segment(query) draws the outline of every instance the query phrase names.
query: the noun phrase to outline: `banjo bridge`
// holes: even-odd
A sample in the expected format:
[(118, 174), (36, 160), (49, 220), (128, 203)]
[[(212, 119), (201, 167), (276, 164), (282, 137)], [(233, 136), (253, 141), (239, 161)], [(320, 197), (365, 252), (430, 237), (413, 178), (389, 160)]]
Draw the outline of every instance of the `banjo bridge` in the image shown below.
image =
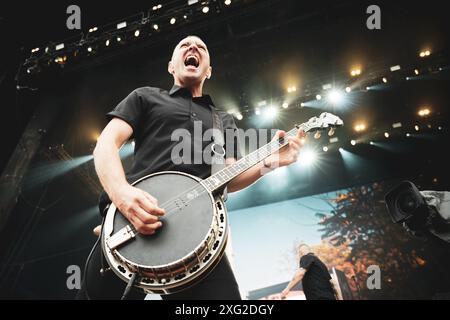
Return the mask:
[(106, 242), (110, 250), (113, 250), (124, 243), (125, 243), (132, 239), (136, 237), (136, 233), (130, 226), (129, 224), (121, 229), (113, 235), (108, 239), (107, 238)]

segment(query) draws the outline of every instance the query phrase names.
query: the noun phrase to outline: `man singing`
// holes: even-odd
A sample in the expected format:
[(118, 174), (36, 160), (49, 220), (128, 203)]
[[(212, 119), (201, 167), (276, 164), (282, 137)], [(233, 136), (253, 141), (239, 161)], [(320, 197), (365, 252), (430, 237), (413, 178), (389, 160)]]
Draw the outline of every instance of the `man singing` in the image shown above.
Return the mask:
[[(209, 53), (206, 45), (198, 36), (188, 36), (177, 44), (168, 65), (168, 71), (173, 77), (175, 83), (169, 91), (152, 87), (145, 87), (134, 90), (107, 115), (110, 121), (101, 133), (94, 151), (94, 163), (100, 181), (106, 193), (101, 198), (100, 207), (104, 214), (104, 207), (111, 201), (141, 234), (152, 236), (158, 228), (165, 228), (159, 219), (166, 212), (158, 206), (158, 199), (144, 191), (129, 184), (140, 178), (152, 173), (169, 170), (185, 172), (203, 179), (211, 175), (211, 164), (175, 163), (171, 157), (172, 148), (179, 142), (171, 140), (172, 132), (177, 129), (186, 129), (194, 139), (194, 122), (200, 120), (203, 132), (213, 128), (212, 111), (215, 107), (210, 96), (202, 94), (205, 80), (210, 78), (212, 73)], [(229, 263), (225, 255), (214, 270), (200, 282), (181, 292), (162, 296), (163, 299), (240, 299), (238, 286)], [(100, 272), (105, 263), (101, 248), (97, 244), (88, 260), (82, 288), (78, 294), (79, 299), (120, 299), (127, 283), (119, 279), (112, 271)], [(296, 137), (290, 138), (287, 146), (237, 177), (228, 184), (228, 192), (233, 192), (243, 189), (259, 179), (266, 168), (288, 165), (296, 161), (300, 147), (300, 138), (303, 133), (299, 132)], [(134, 139), (135, 143), (134, 164), (126, 176), (119, 155), (119, 148), (130, 139)], [(219, 112), (224, 131), (237, 129), (232, 116), (224, 112)], [(233, 150), (232, 154), (226, 154), (225, 165), (233, 164), (240, 156), (236, 142), (234, 148), (224, 148)], [(135, 288), (128, 298), (140, 299), (144, 298), (144, 293)], [(278, 131), (275, 138), (284, 137), (285, 131)], [(191, 159), (197, 158), (195, 154), (197, 148), (192, 147)], [(209, 145), (211, 141), (202, 141), (203, 149)], [(225, 140), (225, 146), (232, 142)]]

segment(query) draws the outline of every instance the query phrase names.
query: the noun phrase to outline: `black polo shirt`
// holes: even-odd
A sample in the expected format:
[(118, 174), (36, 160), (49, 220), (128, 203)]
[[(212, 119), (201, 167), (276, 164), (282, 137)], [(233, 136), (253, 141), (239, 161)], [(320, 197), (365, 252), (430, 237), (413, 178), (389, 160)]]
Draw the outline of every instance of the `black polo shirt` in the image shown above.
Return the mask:
[(317, 257), (313, 253), (309, 253), (305, 255), (300, 259), (299, 267), (306, 270), (302, 280), (302, 284), (303, 290), (307, 300), (335, 300), (334, 292), (331, 285), (330, 281), (331, 277), (324, 263)]
[[(135, 141), (133, 166), (126, 175), (129, 184), (148, 174), (168, 170), (185, 172), (203, 179), (211, 175), (211, 165), (202, 161), (203, 152), (211, 145), (211, 139), (202, 139), (206, 130), (213, 128), (212, 111), (215, 107), (209, 95), (204, 95), (200, 97), (192, 97), (190, 90), (174, 85), (170, 91), (152, 87), (144, 87), (134, 90), (111, 111), (107, 115), (108, 120), (116, 117), (126, 121), (133, 129), (132, 137)], [(228, 134), (224, 134), (226, 157), (241, 158), (237, 138), (227, 142)], [(237, 130), (233, 117), (227, 113), (216, 109), (221, 117), (224, 131)], [(180, 151), (180, 144), (183, 139), (191, 144), (188, 156), (182, 152), (172, 152), (175, 147), (177, 151)], [(100, 211), (110, 201), (104, 192), (100, 198)]]

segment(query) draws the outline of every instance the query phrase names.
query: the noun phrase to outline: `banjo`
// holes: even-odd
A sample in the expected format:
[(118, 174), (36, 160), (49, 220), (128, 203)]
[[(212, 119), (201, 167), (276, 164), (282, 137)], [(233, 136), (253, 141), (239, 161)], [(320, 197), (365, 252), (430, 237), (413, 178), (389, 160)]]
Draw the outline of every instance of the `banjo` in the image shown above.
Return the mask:
[(335, 115), (323, 112), (319, 117), (314, 117), (301, 125), (297, 125), (282, 138), (274, 140), (207, 178), (203, 179), (182, 172), (172, 171), (164, 171), (148, 175), (134, 182), (133, 186), (144, 190), (158, 199), (161, 208), (165, 209), (166, 214), (159, 219), (163, 222), (163, 227), (157, 230), (155, 234), (148, 236), (138, 233), (130, 223), (112, 203), (107, 212), (102, 229), (101, 240), (102, 249), (109, 266), (118, 277), (132, 286), (142, 288), (146, 293), (167, 294), (180, 291), (195, 284), (213, 270), (224, 254), (228, 233), (227, 211), (220, 191), (234, 178), (263, 160), (270, 155), (288, 144), (286, 137), (295, 136), (298, 130), (317, 133), (330, 127), (330, 137), (334, 132), (335, 127), (343, 125), (343, 121)]

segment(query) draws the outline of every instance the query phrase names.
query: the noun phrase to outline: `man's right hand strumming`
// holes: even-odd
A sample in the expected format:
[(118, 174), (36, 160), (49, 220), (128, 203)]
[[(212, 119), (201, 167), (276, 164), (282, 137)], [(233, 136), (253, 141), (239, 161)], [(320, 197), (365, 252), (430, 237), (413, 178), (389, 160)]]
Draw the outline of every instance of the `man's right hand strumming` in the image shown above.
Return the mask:
[(162, 222), (157, 219), (164, 214), (164, 210), (158, 207), (157, 199), (146, 192), (132, 186), (127, 182), (119, 154), (120, 147), (132, 136), (133, 130), (131, 126), (126, 122), (117, 118), (113, 118), (104, 129), (98, 139), (93, 153), (94, 157), (95, 168), (101, 183), (109, 197), (122, 214), (128, 219), (139, 233), (146, 235), (154, 234), (156, 229), (162, 226)]
[(123, 215), (130, 221), (138, 232), (145, 235), (153, 235), (157, 229), (162, 226), (162, 222), (159, 221), (159, 217), (164, 215), (165, 211), (158, 207), (158, 200), (148, 193), (142, 190), (129, 185), (124, 185), (117, 190), (114, 195), (112, 201)]

